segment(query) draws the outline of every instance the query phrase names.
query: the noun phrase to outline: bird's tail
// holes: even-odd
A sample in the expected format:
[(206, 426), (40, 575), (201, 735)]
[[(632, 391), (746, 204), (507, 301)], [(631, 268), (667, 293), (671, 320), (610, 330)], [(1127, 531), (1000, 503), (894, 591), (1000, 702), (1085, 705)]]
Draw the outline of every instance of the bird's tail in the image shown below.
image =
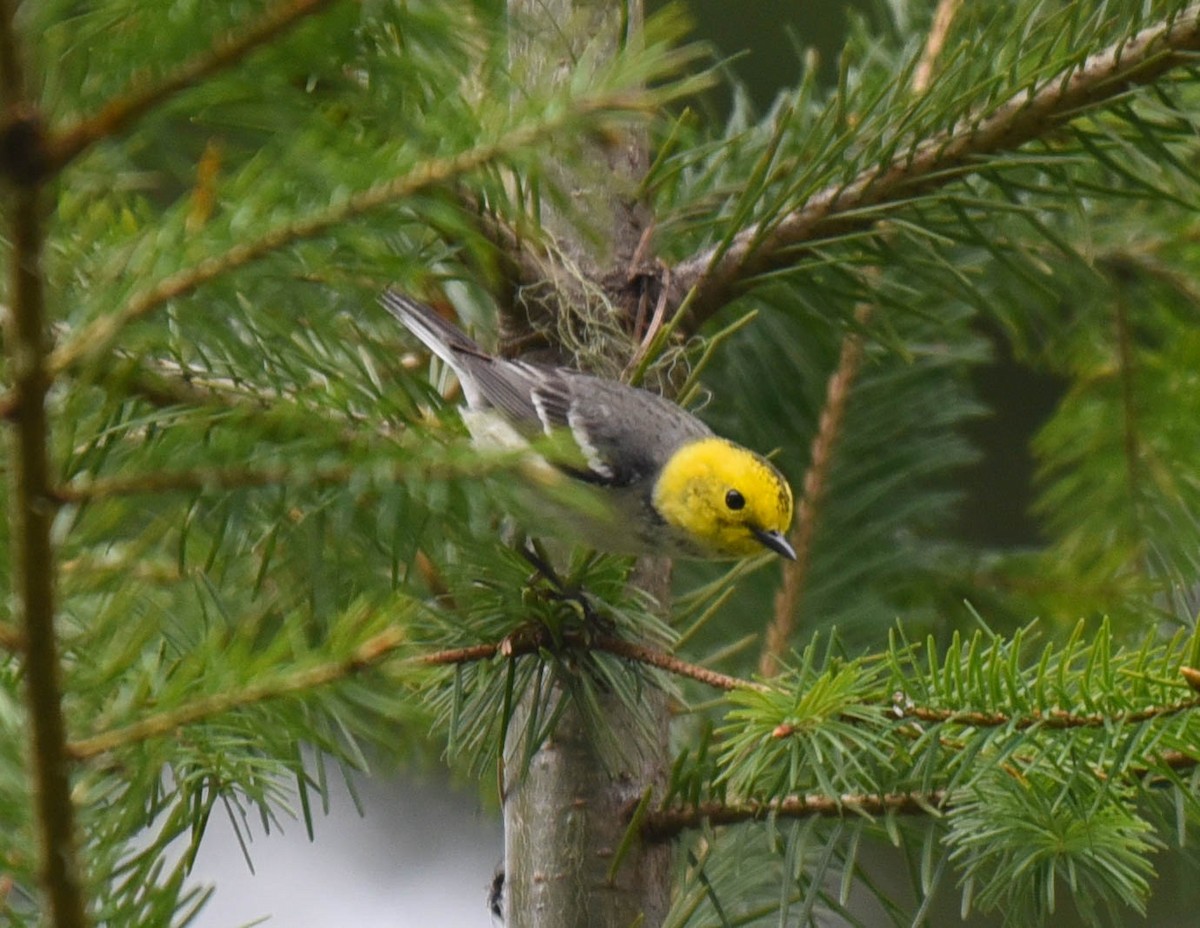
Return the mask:
[(461, 374), (464, 361), (462, 354), (481, 356), (486, 355), (478, 345), (453, 325), (444, 319), (430, 306), (412, 299), (394, 290), (387, 290), (380, 297), (381, 305), (436, 355)]

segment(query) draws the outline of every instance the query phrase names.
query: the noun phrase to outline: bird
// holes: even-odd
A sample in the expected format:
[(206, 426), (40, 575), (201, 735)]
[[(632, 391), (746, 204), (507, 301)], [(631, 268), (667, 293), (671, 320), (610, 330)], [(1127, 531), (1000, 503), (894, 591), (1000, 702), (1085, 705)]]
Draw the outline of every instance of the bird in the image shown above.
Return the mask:
[[(554, 519), (557, 534), (566, 533), (595, 549), (609, 553), (712, 560), (742, 559), (768, 550), (793, 561), (796, 554), (787, 536), (793, 513), (793, 495), (787, 480), (767, 458), (715, 434), (705, 423), (675, 403), (648, 390), (566, 368), (501, 358), (489, 353), (431, 307), (391, 288), (379, 296), (382, 307), (457, 374), (467, 406), (462, 418), (477, 444), (512, 446), (548, 438), (549, 465), (593, 492), (601, 504)], [(547, 514), (553, 506), (539, 507), (538, 515)]]

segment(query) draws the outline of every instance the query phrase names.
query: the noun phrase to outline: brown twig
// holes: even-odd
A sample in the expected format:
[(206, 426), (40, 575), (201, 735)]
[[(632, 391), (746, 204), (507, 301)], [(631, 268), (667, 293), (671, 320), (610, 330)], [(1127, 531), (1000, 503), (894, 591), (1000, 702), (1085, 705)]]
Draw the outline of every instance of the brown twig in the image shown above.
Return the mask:
[(23, 643), (21, 668), (28, 721), (28, 764), (34, 810), (32, 828), (36, 836), (39, 880), (50, 922), (58, 928), (84, 928), (87, 924), (76, 832), (76, 815), (70, 787), (59, 651), (56, 635), (55, 556), (52, 534), (50, 431), (45, 400), (52, 381), (47, 367), (48, 331), (42, 267), (44, 206), (41, 170), (36, 166), (45, 148), (35, 122), (28, 125), (33, 136), (10, 135), (12, 113), (30, 111), (13, 23), (15, 12), (7, 0), (0, 0), (0, 91), (6, 104), (3, 160), (13, 188), (7, 195), (9, 294), (11, 300), (4, 342), (9, 358), (8, 372), (13, 386), (8, 416), (14, 433), (10, 443), (10, 495), (5, 517), (9, 520), (12, 552), (12, 597)]
[(138, 742), (169, 735), (184, 726), (197, 723), (218, 715), (273, 699), (306, 691), (334, 683), (373, 667), (393, 654), (407, 642), (404, 630), (393, 628), (383, 632), (366, 641), (348, 657), (290, 673), (280, 678), (262, 681), (235, 691), (218, 693), (198, 699), (174, 709), (147, 716), (132, 724), (71, 742), (68, 746), (70, 756), (77, 760), (86, 760)]
[(841, 434), (849, 395), (860, 368), (863, 349), (861, 329), (869, 320), (872, 310), (868, 304), (860, 304), (855, 313), (856, 329), (843, 338), (838, 366), (830, 377), (826, 397), (812, 445), (810, 465), (806, 471), (791, 540), (797, 558), (784, 564), (782, 584), (775, 597), (772, 620), (767, 629), (759, 665), (760, 674), (768, 677), (778, 673), (787, 654), (812, 560), (812, 542), (828, 483), (836, 446)]
[[(202, 722), (212, 717), (272, 699), (305, 692), (316, 687), (331, 685), (389, 659), (409, 641), (402, 629), (390, 629), (368, 640), (348, 657), (321, 664), (236, 690), (203, 697), (181, 706), (146, 717), (132, 724), (71, 742), (68, 746), (69, 755), (76, 760), (86, 760), (138, 742), (169, 735), (181, 727)], [(587, 640), (582, 636), (571, 636), (566, 643), (572, 647), (589, 646), (595, 650), (642, 663), (722, 689), (759, 686), (691, 664), (650, 648), (608, 637)], [(549, 632), (540, 626), (529, 626), (498, 643), (487, 643), (445, 650), (405, 658), (406, 665), (432, 667), (457, 665), (530, 654), (554, 643)]]
[(292, 486), (306, 484), (321, 486), (346, 483), (362, 470), (352, 465), (343, 464), (318, 468), (298, 469), (285, 466), (256, 468), (248, 467), (204, 468), (185, 471), (144, 473), (77, 481), (57, 487), (52, 496), (59, 502), (74, 504), (120, 497), (165, 493), (249, 489), (286, 484)]
[[(670, 280), (670, 269), (665, 267), (662, 271), (664, 278), (664, 289), (660, 290), (657, 298), (654, 312), (644, 334), (639, 331), (641, 323), (641, 301), (639, 301), (639, 318), (636, 322), (634, 336), (639, 339), (637, 348), (622, 372), (622, 380), (628, 380), (629, 376), (641, 366), (647, 354), (654, 343), (661, 329), (666, 316), (667, 302), (666, 288)], [(644, 290), (642, 298), (646, 298), (647, 294)]]
[(915, 143), (883, 165), (868, 168), (850, 180), (819, 191), (797, 209), (742, 230), (727, 247), (716, 245), (681, 261), (674, 268), (668, 307), (675, 313), (690, 294), (688, 329), (695, 330), (727, 301), (738, 286), (752, 276), (780, 266), (794, 264), (805, 247), (814, 241), (873, 227), (881, 217), (883, 207), (905, 203), (917, 194), (948, 185), (985, 157), (1011, 151), (1090, 110), (1127, 94), (1132, 86), (1147, 85), (1175, 67), (1192, 64), (1192, 54), (1200, 49), (1200, 3), (1105, 48), (1063, 73), (1046, 79), (1037, 90), (1022, 90), (989, 112), (967, 115), (952, 128)]
[[(907, 792), (880, 794), (846, 794), (839, 796), (806, 795), (785, 797), (774, 801), (712, 802), (654, 810), (643, 815), (641, 830), (645, 839), (651, 841), (670, 840), (685, 830), (709, 826), (735, 825), (768, 817), (800, 819), (843, 817), (849, 815), (876, 817), (887, 815), (939, 815), (950, 811), (956, 801), (950, 791), (938, 788), (924, 792)], [(1157, 760), (1161, 765), (1174, 771), (1190, 770), (1200, 764), (1199, 757), (1179, 751), (1166, 751), (1159, 754)], [(1130, 778), (1143, 778), (1154, 773), (1151, 767), (1136, 767), (1127, 771)]]
[(807, 795), (791, 796), (768, 802), (752, 801), (726, 803), (711, 802), (657, 810), (646, 814), (641, 831), (647, 840), (660, 841), (670, 839), (683, 830), (709, 825), (732, 825), (773, 816), (779, 818), (839, 817), (851, 814), (875, 817), (890, 814), (929, 814), (944, 811), (949, 794), (944, 790), (879, 794), (848, 794), (840, 796)]
[[(766, 632), (758, 670), (768, 678), (780, 670), (789, 648), (811, 564), (813, 539), (830, 474), (835, 449), (841, 434), (849, 395), (860, 370), (863, 353), (863, 333), (873, 316), (873, 305), (861, 302), (855, 309), (854, 326), (843, 338), (837, 367), (828, 382), (825, 402), (811, 447), (810, 464), (806, 473), (791, 539), (797, 557), (782, 566), (782, 585), (775, 596), (772, 620)], [(940, 53), (962, 0), (940, 0), (912, 82), (912, 91), (918, 95), (927, 91)]]
[(930, 29), (923, 47), (921, 56), (913, 73), (912, 84), (913, 91), (918, 94), (924, 93), (930, 85), (937, 60), (943, 49), (951, 26), (963, 0), (939, 0)]
[[(1200, 757), (1177, 750), (1167, 750), (1157, 755), (1158, 761), (1164, 766), (1174, 771), (1189, 770), (1200, 766)], [(1148, 768), (1139, 768), (1134, 772), (1138, 777), (1149, 775), (1152, 771)]]
[[(428, 666), (450, 666), (477, 662), (491, 659), (497, 656), (505, 646), (505, 642), (498, 643), (487, 643), (443, 650), (412, 658), (415, 663)], [(522, 645), (519, 653), (529, 653), (537, 649), (532, 643), (527, 647)]]
[(437, 601), (441, 602), (447, 609), (454, 610), (458, 608), (450, 589), (437, 565), (433, 561), (423, 549), (417, 549), (413, 559), (415, 569)]
[(102, 385), (112, 395), (118, 390), (123, 394), (139, 397), (154, 407), (216, 407), (224, 409), (258, 412), (268, 408), (262, 396), (257, 396), (243, 390), (223, 389), (201, 382), (186, 370), (170, 370), (167, 366), (145, 357), (131, 358), (119, 353), (111, 365), (106, 365)]
[[(263, 258), (285, 246), (321, 235), (343, 222), (480, 169), (514, 151), (530, 147), (560, 131), (566, 123), (581, 113), (629, 109), (638, 101), (627, 94), (616, 92), (579, 100), (577, 106), (564, 109), (544, 122), (517, 127), (496, 141), (450, 157), (424, 161), (408, 173), (363, 190), (326, 209), (271, 230), (257, 240), (240, 244), (171, 275), (135, 296), (121, 309), (95, 319), (52, 353), (48, 364), (52, 375), (57, 375), (105, 352), (125, 327), (219, 276), (224, 275)], [(0, 397), (0, 407), (8, 400)]]
[(49, 157), (52, 170), (60, 170), (92, 144), (120, 133), (138, 119), (179, 93), (240, 62), (252, 51), (271, 42), (306, 18), (330, 4), (333, 0), (284, 0), (263, 14), (256, 22), (242, 26), (216, 39), (209, 50), (179, 67), (176, 71), (157, 83), (144, 76), (135, 77), (130, 88), (110, 101), (97, 113), (82, 119), (52, 136), (49, 142)]
[(255, 467), (243, 466), (198, 468), (182, 471), (165, 471), (79, 479), (53, 488), (50, 497), (58, 503), (79, 504), (93, 501), (131, 496), (250, 489), (282, 485), (323, 487), (341, 485), (374, 474), (390, 483), (400, 483), (418, 476), (424, 480), (447, 480), (459, 477), (479, 477), (508, 468), (519, 469), (523, 461), (517, 453), (501, 453), (494, 455), (473, 456), (452, 464), (428, 463), (408, 463), (397, 459), (378, 465), (349, 463), (307, 467), (296, 467), (285, 465)]
[(1154, 706), (1111, 714), (1093, 713), (1081, 715), (1059, 710), (1042, 713), (1036, 711), (1027, 716), (1015, 716), (997, 712), (991, 713), (896, 705), (895, 713), (897, 718), (915, 719), (923, 722), (960, 725), (973, 728), (983, 728), (1011, 726), (1015, 730), (1026, 730), (1037, 727), (1057, 730), (1104, 727), (1120, 724), (1135, 724), (1166, 718), (1200, 708), (1200, 697), (1161, 706)]
[[(607, 636), (585, 638), (581, 635), (569, 635), (564, 642), (571, 647), (583, 647), (610, 654), (660, 669), (672, 674), (692, 679), (714, 688), (728, 691), (738, 689), (767, 689), (763, 685), (724, 674), (683, 660), (672, 655), (641, 644)], [(510, 637), (498, 644), (488, 644), (437, 652), (414, 659), (422, 664), (435, 665), (459, 664), (491, 659), (499, 654), (508, 657), (532, 653), (553, 643), (548, 633), (538, 625)]]
[(613, 638), (602, 637), (593, 641), (592, 645), (595, 650), (603, 651), (660, 669), (677, 676), (687, 677), (714, 688), (729, 691), (740, 689), (752, 689), (764, 691), (769, 688), (761, 684), (738, 678), (681, 660), (673, 655), (631, 642)]
[(170, 585), (189, 577), (190, 571), (181, 568), (176, 560), (157, 562), (147, 557), (141, 552), (130, 552), (124, 555), (111, 557), (100, 555), (84, 555), (59, 561), (59, 577), (86, 578), (83, 582), (95, 579), (116, 577), (125, 583), (136, 581), (140, 583)]

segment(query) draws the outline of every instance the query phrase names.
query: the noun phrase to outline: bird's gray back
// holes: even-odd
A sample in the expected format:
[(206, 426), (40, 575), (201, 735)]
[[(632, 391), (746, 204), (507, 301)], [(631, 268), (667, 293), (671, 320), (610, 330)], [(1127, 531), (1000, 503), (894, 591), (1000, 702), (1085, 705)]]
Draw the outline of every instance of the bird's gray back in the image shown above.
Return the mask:
[(710, 436), (713, 432), (708, 427), (675, 404), (653, 393), (614, 382), (571, 372), (565, 372), (574, 406), (569, 425), (589, 457), (596, 459), (592, 466), (606, 482), (625, 486), (644, 481), (657, 473), (677, 448), (692, 440)]

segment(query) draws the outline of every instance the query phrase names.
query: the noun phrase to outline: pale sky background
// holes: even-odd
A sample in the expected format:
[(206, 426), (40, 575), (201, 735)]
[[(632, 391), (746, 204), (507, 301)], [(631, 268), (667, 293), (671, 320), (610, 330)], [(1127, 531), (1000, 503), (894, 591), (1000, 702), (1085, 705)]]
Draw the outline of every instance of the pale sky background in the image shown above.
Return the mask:
[(356, 785), (365, 810), (361, 818), (342, 781), (331, 776), (331, 811), (327, 817), (314, 808), (315, 841), (309, 842), (302, 818), (284, 822), (284, 832), (264, 836), (256, 820), (250, 853), (256, 873), (250, 874), (227, 815), (214, 813), (195, 865), (191, 882), (217, 886), (216, 891), (193, 925), (197, 928), (236, 928), (257, 922), (269, 928), (493, 928), (487, 905), (488, 888), (502, 859), (503, 839), (497, 811), (480, 809), (476, 796), (466, 791), (455, 792), (427, 780), (364, 781)]

